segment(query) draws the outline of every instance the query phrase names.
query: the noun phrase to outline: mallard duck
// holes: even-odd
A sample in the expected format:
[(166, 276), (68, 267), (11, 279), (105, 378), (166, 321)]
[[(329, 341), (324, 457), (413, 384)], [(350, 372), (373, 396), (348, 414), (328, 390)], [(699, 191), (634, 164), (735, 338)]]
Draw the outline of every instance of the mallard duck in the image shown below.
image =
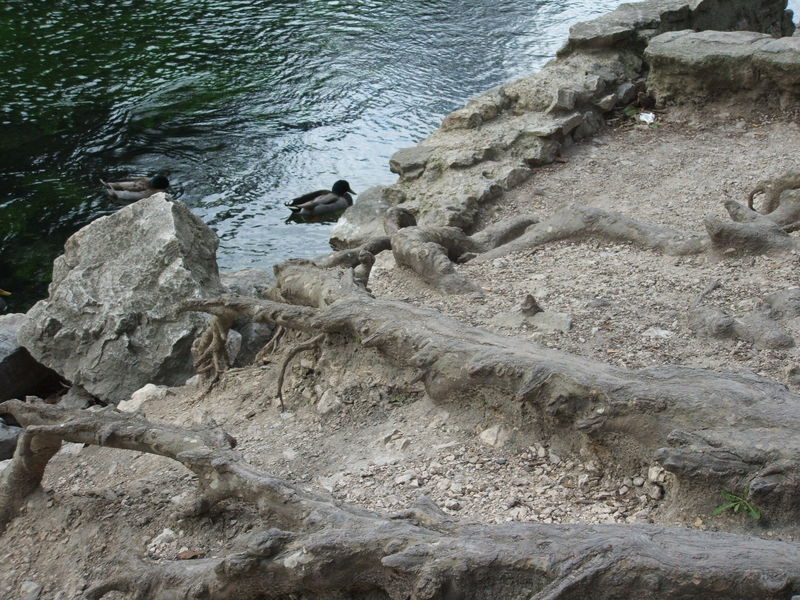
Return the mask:
[(169, 187), (170, 183), (166, 177), (162, 175), (157, 175), (151, 178), (143, 177), (135, 178), (128, 180), (113, 182), (106, 182), (101, 179), (101, 183), (107, 188), (106, 191), (112, 198), (125, 201), (136, 201), (150, 196), (156, 193), (165, 191)]
[(348, 182), (344, 180), (339, 180), (334, 183), (331, 190), (318, 190), (295, 198), (286, 204), (292, 212), (303, 216), (322, 215), (337, 212), (345, 209), (353, 204), (353, 199), (351, 194), (355, 195), (358, 194), (351, 189)]
[[(5, 312), (7, 308), (7, 305), (5, 301), (1, 298), (0, 299), (0, 313)], [(11, 293), (2, 289), (0, 289), (0, 296), (9, 296), (12, 294)]]

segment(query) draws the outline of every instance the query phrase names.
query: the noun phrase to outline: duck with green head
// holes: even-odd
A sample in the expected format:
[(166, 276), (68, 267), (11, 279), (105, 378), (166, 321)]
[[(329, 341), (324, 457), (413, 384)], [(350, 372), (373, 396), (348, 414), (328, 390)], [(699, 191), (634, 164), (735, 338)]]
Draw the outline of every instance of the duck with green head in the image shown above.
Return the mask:
[(334, 183), (331, 190), (318, 190), (295, 198), (286, 204), (293, 213), (303, 216), (311, 216), (329, 214), (342, 211), (353, 204), (353, 199), (351, 195), (356, 195), (346, 180), (339, 180)]
[(166, 191), (170, 185), (168, 179), (163, 175), (156, 175), (150, 178), (144, 177), (138, 177), (127, 180), (112, 182), (106, 182), (101, 179), (101, 183), (106, 187), (106, 193), (114, 199), (122, 201), (137, 201), (148, 197), (156, 193)]

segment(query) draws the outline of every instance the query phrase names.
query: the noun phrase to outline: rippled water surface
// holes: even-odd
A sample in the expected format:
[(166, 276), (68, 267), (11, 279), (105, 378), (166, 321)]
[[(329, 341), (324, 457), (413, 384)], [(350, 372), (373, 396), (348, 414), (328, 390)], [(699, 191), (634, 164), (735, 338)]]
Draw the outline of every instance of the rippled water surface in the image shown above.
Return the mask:
[(390, 154), (423, 138), (465, 100), (500, 83), (536, 71), (564, 41), (570, 24), (613, 9), (621, 0), (354, 0), (350, 1), (138, 0), (99, 2), (84, 0), (5, 0), (0, 7), (0, 287), (13, 291), (11, 310), (24, 310), (34, 300), (45, 295), (53, 258), (59, 254), (67, 237), (90, 220), (118, 209), (102, 195), (98, 180), (165, 172), (173, 183), (173, 191), (216, 231), (222, 240), (218, 260), (223, 268), (267, 267), (285, 257), (314, 255), (327, 250), (329, 223), (286, 224), (285, 199), (326, 186), (343, 176), (356, 191), (395, 180), (387, 167)]

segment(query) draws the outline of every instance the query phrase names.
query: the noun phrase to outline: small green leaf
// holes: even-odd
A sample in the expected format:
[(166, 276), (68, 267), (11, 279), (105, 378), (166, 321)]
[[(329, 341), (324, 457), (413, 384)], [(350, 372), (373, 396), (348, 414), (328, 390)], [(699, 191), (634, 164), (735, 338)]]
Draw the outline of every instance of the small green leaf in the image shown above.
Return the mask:
[(728, 503), (720, 506), (715, 509), (712, 513), (712, 515), (716, 516), (735, 506), (735, 503)]
[(734, 513), (738, 513), (739, 511), (746, 512), (755, 520), (761, 519), (761, 512), (755, 505), (748, 501), (745, 494), (739, 495), (733, 493), (726, 490), (720, 490), (720, 494), (728, 501), (716, 508), (711, 515), (719, 515), (724, 512), (731, 509)]

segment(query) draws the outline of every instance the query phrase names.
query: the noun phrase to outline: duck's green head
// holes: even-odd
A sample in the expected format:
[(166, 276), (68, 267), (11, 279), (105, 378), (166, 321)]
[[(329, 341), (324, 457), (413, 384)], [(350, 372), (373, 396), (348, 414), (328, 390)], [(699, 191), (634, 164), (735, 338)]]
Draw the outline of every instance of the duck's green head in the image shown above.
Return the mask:
[(170, 184), (167, 178), (163, 175), (156, 175), (149, 180), (149, 186), (154, 189), (161, 190), (166, 190)]
[(348, 182), (345, 180), (339, 180), (334, 183), (332, 187), (332, 192), (340, 196), (346, 194), (344, 193), (357, 194), (350, 187)]

